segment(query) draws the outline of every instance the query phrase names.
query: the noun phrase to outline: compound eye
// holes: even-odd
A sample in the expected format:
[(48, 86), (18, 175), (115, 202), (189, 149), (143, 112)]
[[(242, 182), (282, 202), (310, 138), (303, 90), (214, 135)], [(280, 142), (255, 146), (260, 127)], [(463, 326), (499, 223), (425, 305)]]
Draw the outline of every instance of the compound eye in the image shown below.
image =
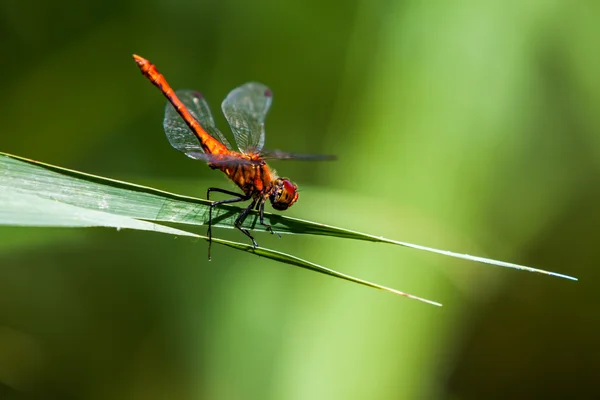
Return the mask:
[(286, 179), (283, 179), (278, 183), (277, 188), (271, 197), (271, 202), (274, 209), (280, 210), (284, 210), (290, 207), (298, 198), (297, 186), (293, 184), (293, 183)]
[(283, 193), (286, 194), (291, 194), (292, 196), (296, 194), (297, 188), (298, 187), (288, 180), (284, 180), (283, 183)]

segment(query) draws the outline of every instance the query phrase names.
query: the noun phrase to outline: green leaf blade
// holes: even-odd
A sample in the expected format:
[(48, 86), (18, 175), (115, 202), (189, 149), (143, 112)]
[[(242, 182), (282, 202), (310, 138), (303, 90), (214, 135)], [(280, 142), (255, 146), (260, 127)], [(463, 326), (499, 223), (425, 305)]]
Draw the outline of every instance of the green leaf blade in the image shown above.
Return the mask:
[[(44, 199), (89, 210), (101, 211), (106, 214), (153, 222), (167, 222), (194, 225), (207, 225), (210, 201), (175, 194), (148, 187), (97, 176), (51, 165), (0, 152), (0, 186), (6, 191), (10, 190), (32, 195)], [(481, 263), (547, 275), (576, 281), (577, 278), (567, 275), (502, 261), (437, 249), (425, 246), (399, 241), (315, 222), (265, 212), (265, 219), (278, 233), (289, 234), (305, 234), (334, 237), (391, 244)], [(213, 226), (232, 229), (241, 208), (228, 205), (220, 205), (213, 210)], [(256, 228), (258, 216), (254, 212), (244, 222), (243, 227), (252, 230)], [(129, 220), (127, 226), (133, 225)]]
[[(146, 219), (158, 220), (158, 216), (163, 215), (164, 221), (181, 222), (181, 215), (191, 211), (192, 206), (209, 205), (208, 201), (179, 196), (145, 187), (111, 180), (22, 159), (12, 156), (0, 155), (0, 225), (40, 227), (113, 227), (119, 229), (135, 229), (181, 236), (187, 236), (209, 240), (204, 236), (147, 221)], [(342, 273), (294, 256), (262, 247), (258, 248), (245, 244), (213, 238), (213, 242), (275, 261), (284, 263), (398, 295), (437, 306), (442, 304)], [(175, 206), (189, 206), (182, 211)]]

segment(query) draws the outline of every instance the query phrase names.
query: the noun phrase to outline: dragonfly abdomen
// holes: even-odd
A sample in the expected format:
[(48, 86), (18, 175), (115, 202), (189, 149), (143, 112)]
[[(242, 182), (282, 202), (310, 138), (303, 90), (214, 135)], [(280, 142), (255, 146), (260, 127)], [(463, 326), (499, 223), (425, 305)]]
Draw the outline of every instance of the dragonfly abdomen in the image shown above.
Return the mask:
[(190, 113), (186, 107), (177, 96), (162, 74), (157, 69), (154, 65), (147, 60), (134, 54), (134, 58), (143, 75), (149, 79), (153, 85), (160, 89), (163, 94), (169, 101), (199, 141), (202, 148), (206, 153), (215, 154), (228, 154), (229, 152), (226, 146), (218, 141), (208, 134)]

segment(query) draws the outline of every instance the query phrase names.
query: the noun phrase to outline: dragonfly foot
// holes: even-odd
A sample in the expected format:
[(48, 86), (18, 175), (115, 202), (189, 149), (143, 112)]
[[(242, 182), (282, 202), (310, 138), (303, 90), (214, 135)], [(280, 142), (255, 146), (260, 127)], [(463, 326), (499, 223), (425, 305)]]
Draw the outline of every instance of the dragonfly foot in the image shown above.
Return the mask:
[(272, 234), (276, 234), (280, 239), (281, 237), (281, 235), (277, 232), (272, 229), (271, 225), (262, 223), (264, 225), (266, 230)]

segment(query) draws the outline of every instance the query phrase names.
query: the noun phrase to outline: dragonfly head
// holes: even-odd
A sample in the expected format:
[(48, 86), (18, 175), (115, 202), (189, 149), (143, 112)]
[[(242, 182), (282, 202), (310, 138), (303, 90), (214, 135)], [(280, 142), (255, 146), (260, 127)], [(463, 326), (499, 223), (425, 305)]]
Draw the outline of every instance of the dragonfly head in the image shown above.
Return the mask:
[(277, 178), (274, 183), (273, 188), (269, 196), (271, 203), (273, 208), (277, 210), (285, 210), (294, 204), (298, 200), (298, 195), (297, 186), (287, 179), (283, 178)]

